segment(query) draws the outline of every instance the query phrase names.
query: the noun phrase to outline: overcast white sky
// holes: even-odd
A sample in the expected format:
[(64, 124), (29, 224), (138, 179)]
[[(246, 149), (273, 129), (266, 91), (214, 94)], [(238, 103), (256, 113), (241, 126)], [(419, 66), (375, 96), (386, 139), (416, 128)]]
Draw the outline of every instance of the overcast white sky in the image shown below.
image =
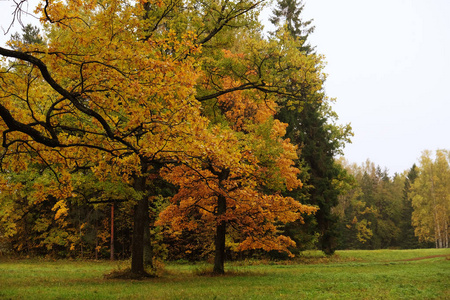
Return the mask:
[[(316, 30), (310, 38), (311, 44), (317, 46), (317, 52), (326, 55), (328, 79), (326, 83), (326, 91), (329, 96), (338, 98), (333, 107), (340, 117), (340, 123), (351, 123), (355, 134), (352, 144), (347, 145), (344, 156), (351, 162), (362, 163), (368, 158), (377, 164), (388, 169), (391, 175), (407, 170), (417, 161), (423, 150), (450, 149), (450, 0), (305, 0), (304, 19), (313, 19)], [(0, 24), (3, 30), (9, 26), (12, 1), (0, 0)], [(0, 45), (4, 46), (5, 39), (2, 32), (0, 39)], [(17, 24), (11, 32), (21, 31)]]
[(317, 45), (317, 52), (326, 55), (328, 79), (326, 83), (326, 91), (329, 96), (337, 98), (337, 102), (333, 107), (340, 117), (340, 123), (351, 123), (355, 134), (352, 143), (345, 148), (345, 157), (351, 162), (362, 163), (368, 158), (375, 163), (388, 169), (391, 175), (407, 170), (417, 161), (423, 150), (450, 149), (450, 0), (440, 0), (304, 0), (305, 7), (304, 14), (305, 19), (314, 19), (315, 31), (310, 39), (312, 45)]

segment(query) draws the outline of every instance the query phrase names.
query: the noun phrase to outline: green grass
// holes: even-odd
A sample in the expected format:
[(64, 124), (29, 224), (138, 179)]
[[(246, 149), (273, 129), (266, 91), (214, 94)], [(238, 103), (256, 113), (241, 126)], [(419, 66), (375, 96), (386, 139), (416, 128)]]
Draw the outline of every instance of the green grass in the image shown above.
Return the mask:
[[(282, 263), (253, 261), (229, 263), (226, 267), (230, 272), (224, 276), (201, 276), (208, 264), (167, 264), (165, 273), (159, 278), (140, 280), (118, 280), (104, 279), (103, 275), (113, 270), (127, 267), (127, 262), (68, 261), (28, 260), (0, 260), (0, 299), (450, 299), (450, 249), (428, 249), (420, 250), (338, 251), (334, 257), (327, 258), (317, 251), (305, 252), (296, 263)], [(439, 257), (408, 261), (403, 260), (434, 255), (447, 255), (447, 257)]]

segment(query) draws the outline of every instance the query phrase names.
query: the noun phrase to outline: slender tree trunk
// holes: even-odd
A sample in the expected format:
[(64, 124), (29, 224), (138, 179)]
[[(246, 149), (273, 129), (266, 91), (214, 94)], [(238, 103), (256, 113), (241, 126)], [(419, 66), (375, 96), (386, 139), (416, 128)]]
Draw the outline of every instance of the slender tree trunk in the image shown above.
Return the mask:
[(115, 250), (114, 246), (115, 242), (114, 231), (114, 216), (115, 216), (114, 212), (115, 206), (115, 202), (113, 202), (111, 206), (111, 226), (110, 231), (111, 229), (110, 238), (110, 260), (113, 261), (115, 257), (115, 253), (114, 255)]
[(82, 226), (81, 219), (81, 213), (79, 209), (78, 214), (80, 231), (79, 229), (80, 248), (80, 257), (83, 258), (83, 246), (82, 231), (81, 224)]
[(444, 225), (445, 227), (444, 231), (445, 235), (445, 248), (449, 248), (449, 242), (448, 227), (447, 217), (445, 215), (445, 221)]
[(95, 260), (98, 260), (98, 230), (96, 230), (96, 240), (95, 255)]
[(437, 207), (435, 207), (434, 218), (435, 216), (435, 232), (436, 244), (436, 248), (442, 248), (442, 242), (441, 231), (438, 216)]
[[(226, 221), (220, 220), (217, 224), (216, 230), (215, 243), (215, 258), (213, 272), (217, 274), (224, 274), (225, 249), (226, 224)], [(217, 217), (220, 218), (226, 211), (226, 199), (224, 195), (219, 195), (218, 198)]]
[[(148, 218), (148, 199), (146, 196), (142, 196), (142, 197), (134, 207), (134, 224), (133, 228), (132, 249), (132, 254), (131, 271), (134, 275), (141, 276), (149, 276), (145, 271), (144, 264), (144, 234), (146, 222), (146, 218)], [(141, 192), (145, 192), (146, 178), (141, 176), (135, 178), (135, 182), (134, 187), (136, 191)]]
[[(214, 264), (213, 273), (218, 274), (224, 274), (225, 248), (226, 226), (226, 221), (221, 219), (226, 212), (227, 208), (226, 203), (226, 196), (219, 194), (217, 201), (217, 207), (216, 216), (218, 220), (217, 223), (215, 241), (215, 257)], [(230, 173), (229, 169), (223, 169), (220, 173), (216, 173), (217, 176), (218, 174), (219, 186), (223, 190), (223, 183), (228, 177)]]
[(434, 227), (435, 233), (435, 240), (436, 248), (440, 248), (439, 243), (441, 243), (440, 232), (438, 217), (437, 206), (435, 190), (434, 179), (434, 174), (433, 165), (430, 166), (430, 170), (431, 176), (430, 174), (431, 188), (431, 195), (433, 203), (433, 209), (434, 223), (435, 229)]

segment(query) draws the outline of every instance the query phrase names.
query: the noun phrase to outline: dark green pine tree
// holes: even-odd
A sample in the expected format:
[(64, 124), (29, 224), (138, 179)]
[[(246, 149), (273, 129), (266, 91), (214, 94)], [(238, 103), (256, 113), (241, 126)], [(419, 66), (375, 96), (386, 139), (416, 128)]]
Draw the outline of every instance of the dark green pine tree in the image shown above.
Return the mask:
[(42, 38), (40, 34), (40, 29), (36, 26), (30, 25), (32, 24), (28, 24), (22, 28), (23, 33), (16, 33), (11, 36), (11, 40), (14, 41), (22, 42), (22, 43), (31, 45), (34, 44), (44, 44), (44, 40)]
[[(335, 162), (334, 158), (339, 152), (343, 144), (351, 134), (351, 130), (348, 125), (344, 128), (337, 127), (336, 125), (330, 124), (330, 120), (336, 117), (335, 113), (329, 108), (323, 92), (318, 92), (313, 95), (306, 95), (295, 102), (304, 104), (301, 109), (286, 106), (287, 101), (280, 101), (280, 108), (276, 117), (283, 122), (289, 124), (286, 136), (301, 149), (300, 158), (296, 165), (308, 174), (302, 180), (307, 180), (305, 188), (289, 193), (301, 202), (317, 205), (320, 209), (315, 216), (315, 222), (310, 222), (305, 225), (295, 224), (287, 224), (286, 231), (297, 243), (305, 242), (295, 236), (299, 231), (309, 234), (314, 234), (319, 237), (318, 243), (321, 250), (328, 255), (333, 254), (337, 246), (337, 217), (332, 212), (332, 208), (338, 204), (339, 191), (334, 184), (334, 180), (347, 173)], [(273, 12), (274, 16), (270, 20), (276, 26), (286, 26), (292, 36), (299, 40), (299, 49), (308, 55), (312, 55), (314, 48), (307, 43), (307, 39), (314, 29), (311, 25), (312, 20), (304, 22), (300, 19), (300, 15), (304, 7), (302, 0), (279, 0), (277, 6)], [(310, 226), (305, 231), (304, 226)]]
[(306, 53), (310, 53), (315, 49), (307, 43), (308, 36), (314, 31), (315, 27), (311, 25), (313, 20), (303, 21), (300, 16), (304, 8), (304, 5), (301, 0), (279, 0), (276, 7), (272, 10), (273, 16), (269, 19), (271, 23), (278, 27), (286, 25), (288, 30), (292, 36), (298, 38), (301, 42), (300, 49)]
[(410, 195), (411, 191), (411, 187), (415, 180), (418, 176), (418, 167), (414, 164), (409, 171), (406, 178), (404, 187), (403, 192), (403, 196), (402, 203), (403, 201), (402, 217), (400, 221), (399, 225), (401, 232), (401, 238), (399, 241), (399, 246), (404, 249), (414, 249), (420, 247), (418, 239), (414, 233), (414, 229), (411, 222), (413, 209), (412, 205), (412, 201)]

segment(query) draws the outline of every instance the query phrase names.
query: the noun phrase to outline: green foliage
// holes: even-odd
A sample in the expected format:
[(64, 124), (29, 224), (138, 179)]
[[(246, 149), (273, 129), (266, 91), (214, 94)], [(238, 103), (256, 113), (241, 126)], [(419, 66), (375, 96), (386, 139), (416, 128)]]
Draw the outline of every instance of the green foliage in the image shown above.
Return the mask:
[[(11, 129), (6, 121), (2, 123), (5, 141), (10, 147), (2, 153), (2, 164), (8, 165), (1, 175), (0, 214), (0, 254), (13, 254), (79, 258), (106, 258), (110, 256), (112, 235), (117, 257), (130, 258), (133, 233), (142, 228), (146, 261), (150, 266), (155, 258), (198, 260), (210, 258), (214, 250), (214, 230), (218, 216), (230, 224), (225, 242), (226, 255), (234, 259), (243, 237), (241, 224), (250, 224), (264, 207), (268, 212), (250, 232), (261, 229), (261, 236), (271, 231), (277, 239), (283, 233), (298, 243), (292, 253), (301, 254), (301, 250), (319, 248), (330, 256), (338, 246), (351, 249), (414, 248), (423, 246), (413, 234), (412, 220), (419, 239), (448, 247), (449, 151), (438, 151), (436, 161), (424, 154), (419, 167), (392, 177), (369, 162), (360, 167), (343, 167), (335, 160), (352, 136), (350, 125), (337, 125), (337, 115), (323, 89), (323, 60), (306, 41), (315, 28), (300, 18), (304, 5), (299, 0), (280, 0), (271, 21), (279, 27), (270, 37), (264, 38), (257, 18), (261, 8), (253, 1), (177, 1), (144, 3), (143, 18), (116, 18), (132, 7), (125, 5), (104, 19), (99, 18), (111, 8), (112, 1), (93, 10), (87, 1), (79, 16), (66, 18), (66, 13), (76, 12), (77, 2), (57, 3), (52, 13), (63, 17), (58, 22), (74, 22), (73, 27), (49, 25), (45, 42), (38, 28), (27, 24), (22, 33), (13, 35), (11, 45), (15, 50), (28, 49), (21, 57), (40, 56), (64, 92), (44, 88), (45, 81), (32, 59), (5, 64), (2, 73), (3, 111), (17, 113), (21, 129)], [(181, 191), (160, 176), (161, 168), (185, 184), (184, 199), (174, 198), (177, 206), (186, 199), (193, 202), (185, 204), (193, 213), (185, 218), (199, 224), (170, 236), (170, 229), (153, 225), (169, 204), (169, 199)], [(318, 213), (284, 225), (289, 213), (286, 204), (275, 207), (282, 201), (262, 202), (269, 195), (282, 198), (280, 194), (320, 208)], [(233, 175), (224, 189), (224, 178), (219, 178), (215, 195), (227, 196), (250, 186), (255, 189), (227, 199), (228, 215), (220, 216), (216, 204), (200, 207), (200, 197), (208, 198), (213, 189), (211, 183), (231, 170)], [(260, 244), (241, 254), (240, 258), (264, 253), (254, 248), (275, 249), (281, 240), (272, 240), (270, 246)], [(97, 51), (91, 51), (102, 42), (106, 22), (117, 32)], [(233, 214), (246, 203), (257, 199), (257, 203), (237, 217)], [(290, 189), (287, 183), (297, 181), (296, 175), (303, 181), (303, 188)], [(75, 28), (100, 35), (88, 41), (91, 35), (77, 36)], [(187, 171), (174, 172), (180, 165), (193, 173), (186, 185)], [(66, 48), (75, 39), (65, 40), (70, 35), (85, 42)], [(52, 144), (52, 150), (37, 143), (40, 139)], [(200, 220), (202, 209), (209, 213), (207, 221)], [(149, 64), (139, 71), (138, 58)], [(229, 144), (218, 136), (229, 133)], [(297, 146), (298, 159), (294, 159), (295, 149), (287, 139)], [(46, 42), (56, 48), (50, 54)], [(257, 241), (254, 233), (247, 240)], [(112, 19), (129, 24), (124, 27)], [(116, 228), (111, 231), (112, 217)], [(207, 153), (197, 150), (207, 147)], [(122, 47), (132, 43), (134, 48)], [(157, 67), (165, 72), (152, 71)]]
[(270, 20), (275, 26), (281, 27), (286, 26), (291, 35), (298, 39), (299, 44), (302, 44), (300, 49), (304, 52), (309, 53), (315, 49), (311, 45), (307, 44), (307, 40), (309, 35), (313, 33), (315, 27), (311, 25), (313, 20), (304, 21), (300, 16), (304, 8), (303, 0), (279, 0), (275, 9), (272, 11), (273, 15)]
[(411, 204), (412, 195), (411, 184), (418, 180), (417, 167), (413, 166), (410, 171), (403, 174), (395, 174), (391, 179), (386, 172), (369, 161), (360, 166), (354, 165), (346, 165), (345, 161), (340, 161), (355, 180), (346, 193), (339, 197), (339, 204), (336, 208), (336, 213), (340, 216), (341, 248), (348, 249), (367, 249), (400, 248), (406, 249), (430, 247), (430, 243), (419, 243), (418, 239), (414, 234), (412, 224), (413, 208)]
[[(286, 136), (291, 142), (299, 147), (299, 159), (295, 165), (303, 170), (302, 180), (307, 184), (301, 189), (288, 194), (294, 197), (300, 201), (318, 206), (319, 210), (315, 215), (316, 219), (315, 226), (309, 221), (304, 226), (299, 224), (291, 224), (286, 228), (290, 235), (295, 236), (299, 248), (306, 247), (300, 243), (312, 243), (317, 232), (319, 238), (317, 246), (328, 254), (332, 254), (337, 246), (337, 216), (331, 211), (338, 203), (337, 198), (340, 193), (339, 182), (345, 181), (346, 173), (335, 161), (335, 156), (340, 153), (346, 142), (350, 142), (349, 138), (352, 134), (350, 125), (341, 126), (336, 124), (337, 115), (332, 109), (323, 89), (313, 91), (303, 90), (295, 97), (280, 97), (279, 102), (280, 107), (276, 117), (281, 121), (288, 124)], [(282, 32), (284, 27), (294, 39), (299, 50), (307, 56), (311, 57), (316, 54), (311, 53), (313, 49), (306, 41), (315, 28), (311, 26), (311, 21), (303, 21), (300, 16), (304, 6), (301, 1), (293, 0), (279, 0), (270, 21), (278, 27), (277, 32)], [(320, 72), (320, 66), (316, 65), (311, 68), (312, 73)], [(293, 91), (297, 88), (293, 85), (288, 88)], [(310, 235), (310, 238), (299, 238), (305, 235)]]
[[(297, 171), (290, 163), (295, 149), (281, 138), (285, 130), (278, 121), (273, 123), (273, 138), (280, 150), (274, 150), (273, 144), (252, 140), (265, 139), (250, 125), (263, 123), (274, 113), (273, 94), (296, 94), (301, 88), (313, 91), (320, 89), (323, 79), (321, 56), (304, 56), (282, 30), (269, 40), (263, 38), (257, 18), (262, 2), (243, 1), (147, 2), (71, 1), (41, 4), (37, 9), (45, 26), (48, 45), (32, 41), (28, 33), (11, 42), (16, 52), (0, 47), (1, 56), (12, 58), (13, 69), (5, 65), (1, 75), (1, 100), (2, 130), (5, 134), (3, 161), (12, 173), (35, 161), (50, 167), (55, 176), (53, 182), (41, 183), (35, 190), (40, 202), (46, 203), (49, 194), (55, 202), (48, 206), (56, 213), (45, 215), (48, 222), (39, 219), (34, 227), (41, 233), (46, 245), (69, 248), (71, 252), (95, 241), (96, 254), (107, 241), (107, 219), (103, 216), (101, 224), (72, 217), (78, 206), (93, 204), (104, 209), (99, 203), (124, 201), (134, 211), (132, 249), (132, 272), (145, 273), (141, 261), (144, 243), (147, 247), (157, 212), (149, 210), (149, 204), (162, 193), (160, 169), (174, 170), (173, 165), (187, 167), (198, 173), (204, 170), (206, 162), (214, 161), (210, 166), (214, 173), (224, 163), (223, 171), (236, 175), (244, 184), (235, 184), (239, 188), (254, 188), (256, 193), (265, 188), (275, 194), (256, 199), (275, 205), (282, 196), (277, 193), (289, 180), (291, 186), (301, 184), (294, 178)], [(203, 118), (200, 103), (221, 98), (251, 99), (251, 104), (242, 111), (239, 106), (232, 117), (229, 113), (237, 106), (220, 105), (220, 113), (227, 116), (226, 121)], [(275, 209), (261, 220), (265, 226), (261, 233), (273, 232), (272, 248), (291, 243), (279, 243), (276, 226), (270, 223), (301, 218), (299, 209), (288, 209), (284, 211)], [(221, 154), (215, 144), (225, 142), (215, 137), (224, 133), (234, 136)], [(248, 201), (255, 210), (273, 206)], [(229, 161), (240, 157), (243, 167), (233, 164), (228, 168)], [(296, 90), (288, 91), (285, 78), (290, 79)], [(219, 190), (225, 194), (229, 191), (219, 181)], [(27, 31), (38, 37), (38, 32), (30, 27)], [(259, 173), (263, 174), (259, 182), (252, 177)], [(291, 199), (285, 198), (297, 208), (302, 207)], [(255, 120), (247, 121), (249, 110)], [(261, 104), (271, 103), (265, 112)], [(230, 150), (236, 150), (228, 157), (223, 157)], [(244, 190), (249, 198), (253, 191)], [(205, 115), (211, 115), (206, 104)], [(245, 149), (253, 143), (256, 149)], [(199, 149), (209, 147), (208, 153)], [(253, 167), (262, 171), (252, 173)], [(148, 255), (152, 256), (152, 249), (148, 248)], [(234, 148), (236, 139), (240, 146)]]
[(401, 248), (406, 249), (413, 249), (419, 247), (419, 243), (418, 239), (414, 234), (414, 229), (411, 222), (412, 218), (413, 209), (412, 205), (411, 192), (411, 186), (414, 182), (418, 175), (418, 167), (414, 164), (408, 172), (405, 179), (405, 183), (403, 191), (403, 199), (402, 197), (403, 208), (401, 212), (402, 215), (399, 227), (401, 231), (401, 235), (399, 239), (399, 244)]
[[(11, 36), (11, 40), (15, 43), (22, 44), (44, 44), (44, 40), (40, 34), (40, 29), (36, 26), (30, 25), (32, 24), (26, 24), (22, 29), (23, 33), (16, 33)], [(17, 47), (13, 47), (13, 48), (18, 49)]]
[(77, 194), (63, 202), (52, 196), (52, 184), (55, 175), (45, 166), (35, 165), (22, 172), (1, 174), (4, 184), (0, 198), (0, 238), (4, 246), (0, 249), (0, 253), (33, 256), (42, 255), (56, 257), (107, 258), (110, 254), (110, 206), (116, 201), (116, 239), (117, 257), (129, 257), (131, 222), (132, 217), (130, 213), (133, 201), (124, 201), (138, 198), (134, 191), (124, 184), (105, 182), (99, 182), (90, 172), (78, 173), (73, 174), (74, 187)]

